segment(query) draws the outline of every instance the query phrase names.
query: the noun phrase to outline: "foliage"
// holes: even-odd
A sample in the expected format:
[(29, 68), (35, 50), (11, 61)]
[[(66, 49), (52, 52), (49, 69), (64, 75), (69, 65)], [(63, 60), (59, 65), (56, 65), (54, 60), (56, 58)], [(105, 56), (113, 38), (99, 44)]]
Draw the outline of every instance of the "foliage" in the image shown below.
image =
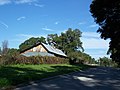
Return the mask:
[(81, 54), (83, 53), (79, 52), (75, 51), (77, 52), (70, 52), (68, 55), (70, 62), (70, 64), (79, 64), (77, 63), (82, 64), (84, 63), (84, 61), (81, 56), (83, 55)]
[(83, 51), (82, 42), (81, 43), (80, 39), (82, 32), (78, 29), (72, 30), (70, 27), (65, 33), (61, 33), (61, 35), (59, 36), (56, 34), (49, 34), (47, 37), (47, 42), (51, 45), (62, 50), (63, 51), (67, 54), (71, 52), (77, 51), (78, 49), (82, 49)]
[(116, 64), (113, 60), (112, 62), (112, 59), (106, 57), (100, 58), (99, 57), (99, 61), (98, 59), (100, 66), (111, 67), (117, 67), (117, 62)]
[[(56, 75), (64, 74), (72, 72), (77, 71), (88, 68), (88, 66), (84, 65), (80, 65), (74, 66), (76, 65), (60, 64), (51, 64), (47, 65), (49, 64), (37, 65), (30, 65), (18, 64), (20, 65), (16, 65), (2, 66), (0, 68), (0, 89), (5, 86), (5, 87), (14, 85), (15, 86), (22, 83), (28, 83), (30, 81), (42, 79), (48, 77), (52, 77)], [(12, 89), (6, 89), (9, 90), (14, 90)]]
[(2, 50), (0, 46), (0, 55), (2, 55)]
[(41, 56), (34, 56), (30, 57), (20, 56), (16, 58), (16, 64), (59, 64), (68, 63), (68, 60), (67, 60), (63, 58), (56, 57), (52, 57), (44, 56), (45, 57)]
[(81, 56), (84, 61), (84, 63), (89, 64), (96, 64), (96, 60), (89, 55), (90, 54), (82, 53), (82, 56)]
[(12, 50), (8, 51), (8, 54), (4, 55), (1, 56), (0, 61), (0, 65), (4, 65), (17, 64), (35, 64), (33, 65), (38, 64), (69, 64), (67, 63), (74, 64), (81, 64), (85, 63), (90, 64), (94, 64), (95, 62), (95, 61), (92, 57), (85, 53), (83, 53), (79, 51), (69, 53), (68, 56), (70, 58), (65, 58), (67, 59), (58, 57), (41, 56), (34, 56), (28, 57), (21, 55), (19, 55), (19, 53), (17, 49), (10, 49)]
[(19, 50), (14, 48), (10, 48), (7, 53), (8, 55), (15, 56), (19, 54)]
[(84, 64), (82, 63), (87, 64), (96, 64), (96, 62), (94, 58), (93, 58), (89, 55), (85, 53), (78, 51), (74, 52), (72, 52), (68, 54), (69, 60), (70, 60), (70, 64), (77, 64), (75, 63)]
[(8, 49), (7, 53), (1, 56), (0, 59), (0, 65), (7, 65), (5, 64), (9, 65), (7, 64), (13, 64), (14, 62), (14, 58), (18, 56), (19, 54), (19, 50), (18, 49), (10, 48), (12, 49)]
[(99, 24), (100, 27), (99, 28), (97, 31), (97, 32), (101, 33), (101, 38), (106, 39), (104, 40), (109, 39), (110, 39), (108, 54), (112, 54), (111, 55), (112, 60), (116, 61), (120, 66), (120, 38), (119, 40), (120, 36), (120, 0), (93, 0), (91, 5), (90, 6), (90, 12), (91, 12), (93, 17), (94, 17), (96, 23)]
[(67, 59), (57, 57), (53, 57), (43, 56), (45, 57), (41, 56), (34, 56), (28, 57), (20, 55), (15, 54), (17, 55), (16, 56), (7, 54), (8, 55), (2, 55), (2, 57), (0, 59), (0, 64), (3, 65), (18, 64), (35, 64), (33, 65), (38, 64), (65, 64), (69, 63), (69, 60)]
[(83, 63), (87, 63), (92, 64), (90, 63), (95, 63), (95, 60), (89, 55), (80, 51), (81, 48), (83, 52), (84, 50), (82, 46), (82, 43), (80, 39), (82, 32), (78, 29), (72, 30), (70, 27), (65, 33), (61, 33), (61, 35), (59, 36), (56, 34), (49, 34), (47, 37), (47, 42), (51, 45), (55, 47), (60, 49), (66, 53), (70, 61), (70, 64)]
[(2, 55), (0, 58), (0, 66), (6, 65), (13, 64), (15, 60), (14, 61), (14, 56), (13, 56), (6, 54), (7, 55)]
[(57, 44), (60, 44), (61, 42), (61, 41), (58, 35), (56, 34), (48, 34), (47, 39), (48, 44), (52, 46), (56, 46), (54, 47), (59, 48)]
[(39, 38), (32, 37), (31, 38), (25, 41), (19, 45), (19, 50), (21, 51), (31, 47), (32, 46), (40, 42), (46, 43), (46, 41), (44, 37), (39, 37), (41, 38), (37, 37)]

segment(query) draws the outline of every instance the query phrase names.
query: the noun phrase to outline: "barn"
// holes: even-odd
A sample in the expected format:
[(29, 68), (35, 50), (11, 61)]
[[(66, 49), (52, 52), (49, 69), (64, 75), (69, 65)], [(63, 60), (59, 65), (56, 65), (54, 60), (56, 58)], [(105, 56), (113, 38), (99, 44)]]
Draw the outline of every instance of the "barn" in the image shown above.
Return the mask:
[(46, 44), (42, 43), (38, 43), (34, 45), (33, 46), (26, 49), (20, 52), (20, 54), (28, 57), (31, 56), (39, 56), (37, 55), (42, 56), (47, 56), (60, 57), (66, 58), (68, 56), (66, 55), (65, 54), (65, 53), (59, 49), (56, 48)]

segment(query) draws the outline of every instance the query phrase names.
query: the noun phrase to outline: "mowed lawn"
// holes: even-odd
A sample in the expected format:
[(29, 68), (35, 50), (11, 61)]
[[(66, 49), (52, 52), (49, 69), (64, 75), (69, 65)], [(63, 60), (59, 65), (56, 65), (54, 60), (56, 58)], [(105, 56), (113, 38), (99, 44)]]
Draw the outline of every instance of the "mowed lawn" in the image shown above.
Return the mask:
[(15, 86), (19, 84), (28, 83), (30, 81), (37, 80), (53, 76), (67, 73), (80, 70), (87, 68), (89, 67), (85, 65), (76, 65), (60, 64), (44, 64), (42, 65), (12, 65), (4, 66), (0, 66), (0, 88), (4, 87), (8, 87)]

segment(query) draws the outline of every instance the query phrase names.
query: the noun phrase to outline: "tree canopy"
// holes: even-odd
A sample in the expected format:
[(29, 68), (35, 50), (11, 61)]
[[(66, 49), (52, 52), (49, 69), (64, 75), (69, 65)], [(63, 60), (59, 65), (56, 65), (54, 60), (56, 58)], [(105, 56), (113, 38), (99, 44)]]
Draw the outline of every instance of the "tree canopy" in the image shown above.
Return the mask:
[(49, 34), (47, 37), (47, 42), (51, 45), (55, 46), (55, 47), (60, 49), (66, 53), (67, 54), (70, 52), (77, 51), (78, 49), (82, 49), (83, 51), (82, 43), (80, 39), (80, 38), (82, 35), (81, 36), (82, 32), (78, 29), (72, 30), (72, 28), (69, 28), (64, 34), (62, 31), (61, 35), (58, 36), (57, 34)]
[(34, 38), (36, 37), (32, 37), (30, 38), (19, 45), (19, 50), (21, 51), (26, 49), (40, 42), (46, 43), (46, 41), (44, 37), (40, 37)]
[(90, 11), (92, 15), (95, 20), (95, 22), (99, 25), (99, 29), (96, 31), (99, 32), (101, 34), (101, 38), (106, 39), (104, 40), (109, 39), (110, 39), (108, 54), (111, 54), (112, 61), (113, 60), (119, 63), (120, 65), (120, 38), (119, 40), (120, 36), (120, 0), (93, 0), (90, 6)]
[(105, 66), (110, 67), (116, 67), (117, 65), (118, 64), (114, 62), (116, 61), (112, 61), (112, 59), (106, 57), (102, 57), (98, 59), (98, 62), (100, 66), (104, 66), (107, 67)]

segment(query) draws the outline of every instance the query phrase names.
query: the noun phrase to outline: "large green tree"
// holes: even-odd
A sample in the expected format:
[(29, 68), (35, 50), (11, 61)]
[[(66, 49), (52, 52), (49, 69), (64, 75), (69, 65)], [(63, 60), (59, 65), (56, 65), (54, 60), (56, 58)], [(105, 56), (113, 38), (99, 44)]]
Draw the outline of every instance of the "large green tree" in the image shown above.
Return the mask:
[(34, 38), (36, 37), (32, 37), (30, 38), (19, 45), (19, 50), (21, 51), (26, 49), (40, 42), (45, 43), (46, 43), (46, 41), (44, 37), (40, 37)]
[(70, 27), (64, 34), (62, 31), (61, 35), (58, 36), (57, 34), (49, 34), (47, 37), (47, 42), (51, 45), (52, 45), (57, 48), (61, 49), (63, 51), (67, 54), (71, 52), (77, 51), (78, 49), (82, 49), (83, 51), (82, 43), (80, 39), (82, 32), (78, 29), (72, 30)]
[(47, 39), (48, 44), (57, 48), (59, 48), (60, 44), (61, 44), (61, 40), (57, 34), (48, 34)]
[(101, 33), (101, 38), (106, 39), (104, 40), (109, 39), (110, 39), (109, 48), (108, 53), (112, 55), (111, 56), (112, 59), (120, 64), (120, 38), (119, 40), (120, 36), (120, 0), (93, 0), (90, 6), (90, 12), (91, 12), (93, 17), (94, 17), (96, 23), (99, 24), (99, 30), (98, 28), (97, 32)]

